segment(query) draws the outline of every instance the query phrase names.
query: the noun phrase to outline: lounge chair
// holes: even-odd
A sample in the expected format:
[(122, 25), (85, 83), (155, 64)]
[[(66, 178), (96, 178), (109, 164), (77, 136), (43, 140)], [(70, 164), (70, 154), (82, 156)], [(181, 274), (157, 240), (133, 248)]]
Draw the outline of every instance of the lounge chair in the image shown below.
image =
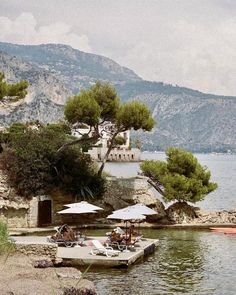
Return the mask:
[(122, 252), (123, 251), (126, 249), (126, 246), (124, 241), (123, 241), (120, 243), (116, 241), (113, 241), (109, 239), (106, 241), (106, 246), (109, 247), (111, 247), (117, 249)]
[(67, 224), (64, 225), (60, 227), (54, 227), (55, 231), (56, 229), (56, 234), (52, 236), (48, 236), (47, 239), (48, 242), (55, 243), (59, 245), (63, 245), (66, 247), (72, 247), (79, 244), (79, 243), (76, 239), (75, 235), (73, 231)]
[(105, 247), (104, 244), (103, 246), (99, 240), (92, 240), (92, 244), (93, 244), (95, 248), (90, 251), (92, 252), (89, 252), (93, 255), (97, 255), (99, 254), (106, 255), (107, 257), (118, 256), (120, 252), (121, 251), (115, 250), (111, 247)]

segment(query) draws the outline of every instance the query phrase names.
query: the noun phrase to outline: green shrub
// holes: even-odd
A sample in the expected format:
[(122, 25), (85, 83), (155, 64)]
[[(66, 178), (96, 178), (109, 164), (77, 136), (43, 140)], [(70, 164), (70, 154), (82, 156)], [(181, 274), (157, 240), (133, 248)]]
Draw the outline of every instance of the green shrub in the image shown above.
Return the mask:
[(66, 149), (58, 152), (61, 145), (72, 138), (69, 134), (67, 128), (61, 128), (55, 124), (37, 129), (26, 128), (23, 132), (12, 132), (9, 136), (9, 141), (7, 147), (1, 154), (0, 159), (0, 167), (7, 173), (9, 182), (16, 190), (19, 194), (28, 197), (41, 193), (49, 193), (53, 188), (58, 188), (62, 191), (68, 192), (75, 196), (79, 199), (94, 196), (102, 196), (104, 184), (104, 179), (97, 175), (97, 169), (89, 155), (82, 153), (80, 146), (71, 146)]
[(0, 221), (0, 255), (12, 251), (14, 249), (14, 245), (13, 244), (9, 239), (9, 235), (7, 226), (4, 222)]

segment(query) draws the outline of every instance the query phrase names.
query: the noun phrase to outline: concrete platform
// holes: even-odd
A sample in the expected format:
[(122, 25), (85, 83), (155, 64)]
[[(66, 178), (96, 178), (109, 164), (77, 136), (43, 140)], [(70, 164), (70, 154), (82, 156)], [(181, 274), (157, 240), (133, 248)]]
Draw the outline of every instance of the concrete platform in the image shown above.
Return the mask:
[[(154, 252), (159, 243), (159, 240), (150, 239), (146, 239), (139, 242), (135, 245), (134, 250), (136, 251), (124, 252), (120, 252), (118, 256), (110, 257), (103, 255), (92, 255), (91, 250), (95, 248), (92, 244), (91, 240), (96, 239), (102, 242), (106, 241), (106, 237), (90, 237), (85, 241), (85, 245), (80, 247), (78, 246), (71, 248), (62, 247), (58, 247), (57, 252), (57, 258), (61, 258), (63, 265), (68, 266), (87, 266), (89, 265), (107, 267), (127, 267), (131, 265), (140, 259)], [(46, 237), (34, 236), (16, 236), (15, 239), (17, 244), (32, 244), (36, 245), (51, 244), (46, 241)]]
[[(60, 247), (58, 249), (58, 258), (63, 258), (63, 265), (69, 265), (76, 266), (74, 265), (84, 266), (92, 264), (93, 266), (116, 267), (127, 267), (131, 265), (140, 259), (154, 252), (156, 247), (158, 246), (159, 240), (145, 239), (145, 240), (138, 242), (134, 248), (135, 251), (125, 252), (120, 252), (118, 256), (111, 257), (107, 257), (104, 255), (91, 255), (91, 250), (95, 247), (91, 246), (91, 241), (86, 241), (87, 246), (70, 248)], [(97, 239), (103, 242), (107, 239), (104, 237), (94, 237), (93, 239)]]

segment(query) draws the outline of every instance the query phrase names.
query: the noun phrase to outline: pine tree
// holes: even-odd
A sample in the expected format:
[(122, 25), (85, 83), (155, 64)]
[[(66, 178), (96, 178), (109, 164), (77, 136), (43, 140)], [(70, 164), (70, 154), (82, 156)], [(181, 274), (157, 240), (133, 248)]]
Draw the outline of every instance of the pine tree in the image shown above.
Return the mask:
[(26, 80), (23, 80), (17, 83), (13, 84), (9, 84), (5, 81), (5, 77), (4, 73), (0, 72), (0, 102), (5, 102), (9, 103), (10, 102), (14, 102), (24, 98), (27, 94), (27, 88), (29, 84)]
[(205, 196), (217, 188), (217, 184), (210, 181), (211, 173), (206, 167), (201, 165), (193, 154), (182, 149), (176, 148), (170, 148), (166, 151), (167, 161), (159, 161), (149, 160), (142, 162), (140, 166), (143, 174), (149, 178), (149, 183), (153, 185), (156, 189), (163, 197), (164, 201), (168, 202), (176, 200), (180, 202), (182, 201), (186, 201), (194, 203), (203, 200)]

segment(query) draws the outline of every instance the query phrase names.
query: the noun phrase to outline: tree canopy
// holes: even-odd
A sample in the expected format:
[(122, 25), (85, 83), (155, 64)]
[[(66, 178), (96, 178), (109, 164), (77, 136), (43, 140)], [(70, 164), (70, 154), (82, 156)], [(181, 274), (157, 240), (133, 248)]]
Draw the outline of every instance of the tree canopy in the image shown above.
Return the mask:
[(72, 139), (68, 129), (64, 124), (50, 124), (46, 126), (38, 126), (37, 128), (33, 125), (18, 123), (11, 126), (1, 139), (6, 144), (0, 157), (0, 166), (7, 174), (10, 184), (16, 189), (19, 194), (26, 196), (31, 196), (40, 193), (48, 193), (55, 188), (59, 188), (61, 191), (72, 194), (79, 199), (89, 197), (97, 197), (102, 196), (104, 185), (104, 181), (103, 177), (99, 177), (97, 173), (97, 168), (91, 159), (89, 155), (83, 154), (78, 146), (73, 146), (58, 153), (58, 148), (65, 142)]
[(209, 170), (198, 162), (197, 158), (193, 156), (193, 154), (182, 149), (176, 148), (170, 148), (166, 151), (167, 161), (161, 161), (149, 160), (142, 162), (140, 166), (143, 174), (149, 178), (149, 181), (163, 197), (166, 202), (175, 200), (180, 201), (186, 201), (194, 203), (203, 200), (205, 196), (217, 188), (217, 184), (210, 181), (211, 174)]
[(80, 94), (69, 98), (65, 106), (65, 117), (69, 123), (74, 124), (74, 126), (78, 126), (81, 124), (85, 124), (89, 127), (87, 132), (88, 137), (75, 140), (65, 144), (60, 148), (63, 149), (68, 146), (85, 141), (90, 142), (93, 144), (97, 142), (101, 138), (104, 131), (109, 135), (109, 143), (108, 150), (99, 171), (100, 174), (102, 170), (111, 150), (116, 144), (116, 139), (120, 132), (128, 131), (129, 129), (149, 131), (153, 128), (155, 122), (149, 110), (145, 104), (137, 101), (131, 102), (121, 103), (116, 91), (114, 87), (107, 83), (103, 83), (99, 81), (89, 89), (81, 91)]
[(27, 81), (23, 80), (17, 83), (13, 84), (9, 84), (5, 81), (5, 77), (4, 73), (0, 72), (0, 101), (5, 101), (7, 102), (14, 101), (12, 102), (17, 101), (24, 98), (26, 96), (27, 92), (27, 88), (29, 85)]

